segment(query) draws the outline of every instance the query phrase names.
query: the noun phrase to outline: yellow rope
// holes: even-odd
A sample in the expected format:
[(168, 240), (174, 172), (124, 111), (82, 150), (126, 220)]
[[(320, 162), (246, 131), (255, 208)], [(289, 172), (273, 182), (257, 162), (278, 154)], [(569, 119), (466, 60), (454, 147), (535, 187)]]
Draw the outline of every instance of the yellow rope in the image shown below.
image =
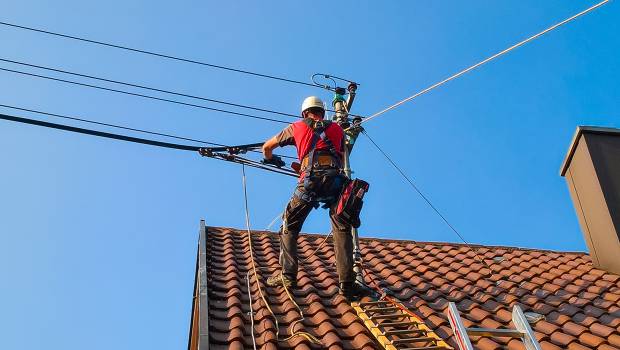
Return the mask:
[(300, 307), (295, 301), (284, 283), (282, 272), (280, 272), (280, 277), (282, 280), (285, 291), (288, 297), (298, 310), (300, 314), (300, 318), (296, 321), (292, 322), (288, 329), (290, 335), (284, 339), (280, 339), (279, 334), (279, 324), (276, 316), (264, 295), (258, 279), (258, 276), (253, 251), (249, 215), (245, 167), (242, 163), (242, 179), (244, 194), (245, 213), (247, 236), (251, 259), (253, 274), (259, 290), (260, 297), (274, 319), (276, 328), (276, 337), (277, 341), (288, 341), (299, 336), (303, 337), (313, 343), (321, 345), (321, 342), (316, 337), (309, 333), (304, 331), (295, 331), (294, 328), (297, 324), (305, 320), (302, 309)]
[(244, 194), (245, 202), (245, 215), (247, 232), (247, 236), (250, 254), (253, 273), (258, 289), (261, 298), (266, 307), (269, 311), (272, 316), (275, 323), (276, 333), (276, 339), (280, 338), (279, 337), (279, 324), (276, 316), (275, 315), (263, 293), (262, 288), (260, 284), (257, 271), (253, 252), (253, 248), (251, 236), (249, 215), (247, 194), (247, 190), (245, 170), (245, 166), (242, 164), (242, 178)]

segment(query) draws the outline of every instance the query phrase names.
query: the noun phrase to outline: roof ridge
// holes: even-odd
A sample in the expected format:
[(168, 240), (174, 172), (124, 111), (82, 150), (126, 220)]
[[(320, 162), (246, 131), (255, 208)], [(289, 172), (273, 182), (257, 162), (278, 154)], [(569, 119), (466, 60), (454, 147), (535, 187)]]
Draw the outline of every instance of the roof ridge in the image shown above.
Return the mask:
[[(565, 251), (548, 249), (521, 247), (514, 246), (492, 245), (476, 244), (472, 243), (468, 244), (453, 242), (427, 241), (383, 238), (367, 237), (359, 237), (360, 241), (369, 241), (395, 243), (407, 243), (444, 246), (454, 246), (479, 248), (496, 249), (501, 249), (509, 251), (523, 251), (536, 252), (551, 253), (572, 254), (584, 256), (589, 256), (588, 252), (578, 251)], [(234, 231), (234, 232), (243, 234), (247, 230), (232, 227), (214, 226), (207, 226), (207, 229), (222, 229)], [(273, 231), (259, 230), (251, 230), (252, 232), (277, 236), (279, 234)], [(325, 234), (321, 233), (311, 233), (301, 232), (300, 235), (311, 236), (325, 237)]]

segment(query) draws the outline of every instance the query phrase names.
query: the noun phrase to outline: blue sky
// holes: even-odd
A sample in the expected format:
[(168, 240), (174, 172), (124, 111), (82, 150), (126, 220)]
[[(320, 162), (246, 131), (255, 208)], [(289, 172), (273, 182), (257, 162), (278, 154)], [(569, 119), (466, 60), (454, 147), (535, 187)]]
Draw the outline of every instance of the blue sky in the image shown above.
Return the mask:
[[(199, 219), (204, 218), (208, 225), (244, 227), (240, 167), (203, 158), (194, 154), (96, 138), (0, 121), (0, 160), (2, 167), (0, 214), (0, 311), (0, 348), (11, 349), (111, 349), (176, 349), (186, 347)], [(400, 165), (469, 242), (576, 251), (586, 250), (564, 179), (559, 176), (559, 168), (577, 124), (620, 127), (619, 5), (614, 2), (367, 124), (367, 131)], [(353, 112), (369, 115), (594, 4), (586, 1), (440, 1), (378, 2), (363, 1), (273, 2), (157, 2), (112, 0), (104, 3), (76, 1), (53, 2), (31, 1), (5, 3), (0, 20), (306, 81), (317, 72), (349, 77), (361, 84)], [(331, 95), (325, 91), (160, 59), (22, 31), (0, 26), (1, 57), (185, 92), (207, 97), (296, 113), (303, 98), (314, 93), (329, 101)], [(0, 72), (0, 103), (82, 117), (228, 144), (260, 142), (278, 132), (281, 125), (76, 87)], [(362, 236), (428, 241), (460, 241), (401, 179), (363, 136), (351, 158), (356, 175), (372, 183), (363, 215)], [(295, 180), (248, 169), (252, 227), (263, 229), (285, 207)], [(310, 232), (328, 232), (325, 212), (314, 212), (303, 229)], [(65, 123), (56, 119), (1, 108), (0, 112)], [(2, 62), (3, 68), (24, 69)]]

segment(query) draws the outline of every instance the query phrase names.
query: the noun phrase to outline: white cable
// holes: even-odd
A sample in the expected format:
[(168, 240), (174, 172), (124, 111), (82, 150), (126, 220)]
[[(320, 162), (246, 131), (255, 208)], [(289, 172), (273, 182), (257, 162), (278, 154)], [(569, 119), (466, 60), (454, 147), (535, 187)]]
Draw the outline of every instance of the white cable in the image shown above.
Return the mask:
[(282, 215), (285, 213), (281, 213), (277, 215), (265, 229), (265, 231), (270, 231), (272, 227), (276, 222), (277, 220), (282, 218)]
[(250, 282), (250, 271), (248, 270), (246, 277), (247, 283), (249, 302), (249, 306), (250, 310), (249, 313), (251, 321), (251, 334), (253, 345), (253, 350), (257, 350), (257, 346), (255, 337), (254, 328), (254, 315), (252, 303), (253, 303), (252, 298)]
[(605, 0), (571, 17), (548, 28), (543, 31), (520, 42), (480, 62), (445, 79), (435, 84), (430, 86), (423, 90), (380, 111), (364, 119), (361, 123), (363, 123), (373, 119), (382, 114), (395, 108), (436, 88), (474, 69), (519, 47), (563, 25), (602, 6), (611, 0)]

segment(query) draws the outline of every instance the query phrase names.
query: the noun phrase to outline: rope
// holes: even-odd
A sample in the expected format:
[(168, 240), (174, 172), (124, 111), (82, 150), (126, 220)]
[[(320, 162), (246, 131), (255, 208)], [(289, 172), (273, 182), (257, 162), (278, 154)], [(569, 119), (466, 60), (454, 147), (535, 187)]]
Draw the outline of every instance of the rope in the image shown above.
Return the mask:
[(85, 87), (123, 94), (136, 97), (141, 97), (147, 99), (170, 103), (180, 105), (201, 109), (235, 115), (240, 116), (286, 124), (290, 124), (289, 122), (277, 119), (258, 116), (250, 114), (237, 112), (190, 103), (179, 101), (148, 95), (110, 88), (84, 83), (52, 77), (31, 73), (15, 70), (3, 68), (0, 68), (0, 71), (10, 72), (17, 74), (65, 83)]
[[(283, 340), (287, 341), (299, 336), (306, 338), (310, 342), (315, 344), (322, 345), (321, 341), (311, 334), (307, 332), (303, 331), (295, 331), (295, 326), (298, 324), (304, 322), (305, 318), (303, 311), (299, 305), (296, 302), (287, 287), (285, 283), (282, 283), (284, 289), (289, 299), (294, 305), (297, 309), (300, 315), (300, 317), (296, 320), (291, 323), (288, 329), (290, 336)], [(283, 273), (281, 269), (280, 276), (283, 280)]]
[(250, 312), (249, 312), (251, 323), (251, 336), (254, 350), (256, 350), (257, 346), (254, 331), (254, 317), (253, 306), (252, 295), (250, 287), (250, 274), (249, 269), (246, 278), (248, 291), (249, 303)]
[(397, 107), (422, 95), (452, 80), (501, 56), (529, 42), (534, 40), (543, 35), (563, 25), (600, 7), (609, 2), (611, 0), (605, 0), (597, 4), (542, 31), (512, 46), (489, 57), (484, 60), (461, 71), (447, 78), (424, 89), (419, 92), (396, 103), (364, 119), (361, 123), (364, 123), (373, 119)]
[(360, 262), (360, 266), (364, 274), (369, 277), (372, 286), (376, 291), (380, 293), (381, 297), (379, 300), (385, 300), (398, 308), (409, 315), (415, 318), (420, 318), (420, 317), (407, 308), (401, 304), (401, 302), (387, 295), (378, 285), (375, 279), (369, 273), (365, 267)]
[(465, 239), (447, 219), (437, 208), (430, 200), (414, 183), (394, 161), (389, 156), (368, 134), (364, 129), (362, 132), (388, 161), (400, 174), (418, 194), (428, 205), (443, 221), (463, 242), (468, 248), (468, 249), (474, 253), (477, 259), (491, 271), (490, 266), (480, 257), (478, 253)]
[(283, 213), (281, 213), (274, 217), (274, 218), (265, 229), (265, 231), (270, 231), (272, 226), (273, 226), (278, 219), (282, 217)]
[(301, 264), (305, 264), (311, 257), (316, 255), (316, 254), (326, 243), (331, 236), (332, 235), (332, 231), (330, 231), (328, 235), (326, 235), (322, 241), (312, 253), (313, 254), (311, 254), (301, 261)]
[(250, 75), (270, 79), (314, 87), (321, 87), (316, 85), (300, 81), (264, 74), (228, 67), (209, 63), (156, 52), (133, 48), (105, 42), (60, 33), (42, 29), (24, 26), (6, 22), (0, 22), (0, 25), (26, 30), (79, 41), (129, 51), (157, 57), (172, 60), (199, 65)]
[(236, 107), (254, 110), (264, 112), (297, 118), (301, 117), (298, 115), (287, 113), (261, 108), (223, 101), (199, 96), (151, 87), (143, 85), (98, 77), (91, 75), (73, 72), (56, 68), (47, 67), (23, 62), (0, 58), (0, 61), (34, 68), (56, 72), (90, 79), (127, 86), (137, 88), (184, 97)]
[[(242, 180), (244, 196), (245, 213), (247, 234), (248, 242), (250, 250), (252, 265), (252, 267), (256, 281), (258, 285), (259, 293), (265, 305), (275, 320), (276, 330), (276, 338), (279, 341), (288, 341), (299, 336), (303, 337), (313, 343), (321, 345), (321, 343), (318, 339), (308, 332), (302, 331), (295, 331), (294, 328), (297, 324), (305, 320), (302, 310), (291, 295), (288, 289), (283, 282), (283, 286), (288, 297), (295, 306), (300, 314), (300, 318), (297, 320), (292, 322), (288, 329), (289, 335), (287, 338), (280, 340), (279, 335), (279, 325), (277, 319), (265, 297), (259, 284), (253, 252), (250, 224), (248, 203), (246, 174), (244, 165), (242, 165)], [(279, 276), (283, 278), (281, 271)]]
[(277, 318), (274, 313), (270, 305), (265, 297), (259, 280), (253, 251), (253, 247), (250, 226), (249, 212), (247, 190), (245, 167), (246, 166), (242, 165), (242, 179), (244, 198), (245, 218), (247, 233), (247, 237), (250, 254), (251, 261), (251, 265), (253, 273), (261, 299), (271, 315), (275, 323), (276, 333), (276, 339), (279, 339), (279, 324)]

